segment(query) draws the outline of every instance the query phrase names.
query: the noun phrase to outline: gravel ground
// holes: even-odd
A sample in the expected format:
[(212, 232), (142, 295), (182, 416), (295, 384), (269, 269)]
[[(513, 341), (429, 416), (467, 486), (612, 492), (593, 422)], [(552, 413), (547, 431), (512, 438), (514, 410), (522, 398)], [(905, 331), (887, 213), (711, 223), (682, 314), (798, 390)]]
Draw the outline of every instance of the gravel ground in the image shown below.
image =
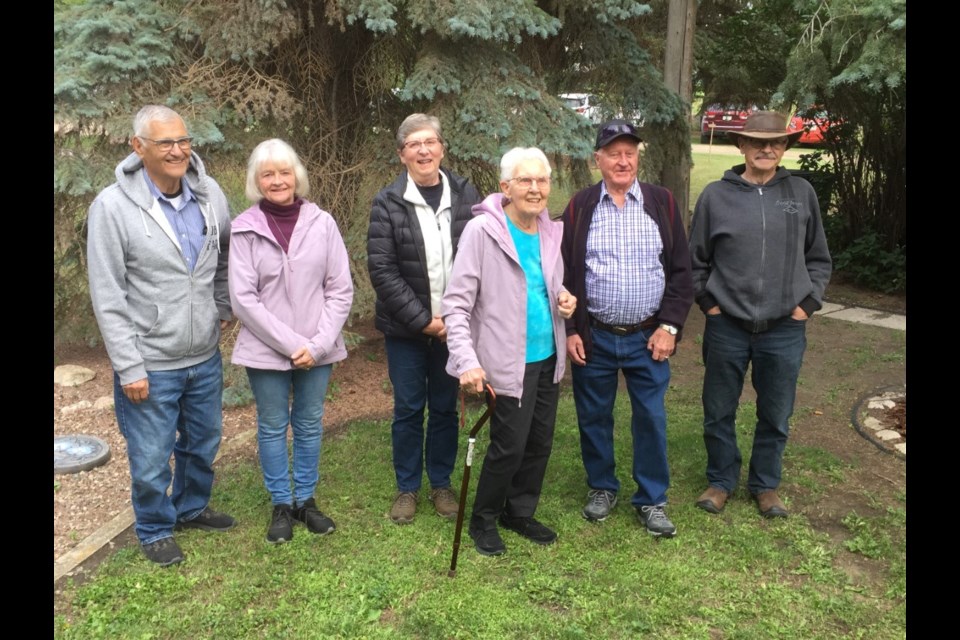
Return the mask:
[[(125, 442), (118, 429), (113, 409), (64, 409), (84, 400), (92, 404), (99, 398), (113, 396), (112, 372), (105, 350), (101, 347), (64, 346), (55, 348), (55, 365), (72, 364), (86, 367), (97, 373), (94, 379), (78, 387), (63, 387), (54, 383), (54, 437), (64, 435), (87, 435), (99, 437), (109, 445), (111, 453), (108, 463), (91, 470), (72, 474), (54, 474), (54, 562), (130, 505), (130, 481)], [(326, 404), (324, 420), (325, 435), (329, 435), (345, 424), (356, 419), (389, 417), (392, 407), (392, 394), (387, 377), (382, 335), (374, 329), (370, 326), (352, 327), (351, 332), (364, 339), (352, 349), (349, 358), (336, 366), (328, 393), (330, 399)], [(229, 408), (224, 411), (222, 448), (244, 432), (256, 428), (255, 409), (252, 404), (242, 408)], [(250, 439), (241, 446), (255, 450), (255, 439)]]

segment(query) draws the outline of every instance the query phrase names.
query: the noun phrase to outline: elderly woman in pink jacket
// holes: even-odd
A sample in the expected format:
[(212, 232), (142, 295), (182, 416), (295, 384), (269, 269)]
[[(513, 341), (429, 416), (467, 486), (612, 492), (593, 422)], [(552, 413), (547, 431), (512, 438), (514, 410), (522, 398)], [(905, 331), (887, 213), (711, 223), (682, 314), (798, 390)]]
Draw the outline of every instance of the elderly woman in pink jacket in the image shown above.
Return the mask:
[[(272, 544), (292, 540), (294, 521), (302, 522), (312, 534), (333, 533), (336, 524), (318, 509), (313, 495), (318, 481), (324, 400), (333, 364), (348, 356), (341, 331), (351, 309), (353, 289), (347, 252), (333, 216), (305, 199), (310, 189), (306, 170), (292, 147), (280, 139), (270, 139), (259, 144), (252, 153), (247, 167), (246, 194), (255, 204), (232, 221), (229, 263), (229, 286), (233, 311), (243, 324), (233, 351), (232, 363), (245, 366), (257, 406), (259, 457), (267, 490), (272, 497), (273, 511), (266, 538)], [(288, 424), (293, 431), (293, 466), (291, 478), (287, 447)]]
[(502, 157), (500, 190), (473, 207), (474, 216), (464, 230), (442, 307), (448, 335), (448, 373), (459, 378), (462, 388), (480, 392), (486, 379), (497, 394), (496, 409), (491, 421), (490, 442), (481, 471), (468, 530), (478, 552), (484, 555), (500, 555), (506, 550), (497, 523), (540, 545), (553, 544), (558, 534), (534, 518), (552, 445), (559, 385), (564, 372), (566, 338), (563, 320), (572, 316), (577, 300), (562, 287), (563, 265), (560, 253), (562, 225), (551, 220), (545, 207), (550, 190), (551, 166), (542, 151), (535, 148), (514, 148)]

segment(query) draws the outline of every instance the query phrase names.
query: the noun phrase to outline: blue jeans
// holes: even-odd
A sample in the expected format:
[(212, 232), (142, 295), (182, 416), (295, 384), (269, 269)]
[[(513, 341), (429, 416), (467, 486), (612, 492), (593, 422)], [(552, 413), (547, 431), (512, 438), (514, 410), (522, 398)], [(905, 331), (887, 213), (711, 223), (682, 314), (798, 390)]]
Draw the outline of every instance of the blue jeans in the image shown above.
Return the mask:
[(589, 487), (617, 493), (620, 485), (615, 473), (613, 428), (614, 422), (613, 412), (618, 386), (618, 370), (623, 372), (632, 407), (633, 478), (638, 488), (630, 502), (635, 506), (664, 505), (669, 484), (669, 469), (666, 450), (666, 413), (664, 401), (670, 377), (669, 361), (654, 361), (646, 343), (655, 329), (643, 330), (623, 337), (595, 327), (592, 331), (593, 348), (585, 366), (572, 365), (572, 374), (574, 397), (579, 426), (582, 456)]
[(704, 412), (704, 440), (708, 456), (706, 474), (709, 484), (732, 493), (738, 485), (741, 466), (741, 454), (736, 440), (735, 420), (748, 363), (752, 363), (752, 383), (757, 394), (756, 409), (757, 420), (749, 469), (747, 487), (752, 494), (777, 489), (781, 480), (782, 457), (789, 433), (789, 420), (793, 411), (797, 381), (806, 344), (805, 322), (788, 318), (766, 332), (753, 334), (743, 329), (728, 315), (707, 315), (702, 351), (705, 368), (702, 399)]
[[(177, 521), (194, 519), (208, 505), (214, 477), (213, 463), (220, 444), (222, 429), (222, 394), (223, 380), (221, 356), (219, 350), (204, 363), (182, 369), (148, 372), (149, 396), (137, 405), (124, 395), (118, 376), (114, 375), (115, 410), (120, 431), (126, 440), (131, 478), (131, 497), (136, 520), (135, 530), (141, 544), (148, 544), (173, 535), (173, 527)], [(170, 455), (174, 455), (173, 487), (171, 496), (166, 495), (171, 482)]]
[[(458, 442), (457, 402), (459, 381), (445, 371), (448, 355), (446, 344), (437, 339), (421, 340), (386, 336), (385, 341), (389, 375), (394, 391), (394, 412), (392, 428), (393, 460), (398, 490), (402, 492), (415, 492), (420, 490), (425, 459), (427, 476), (432, 488), (450, 487), (450, 476), (455, 464)], [(426, 442), (424, 446), (424, 408), (428, 408)]]
[[(325, 396), (333, 365), (329, 364), (308, 369), (268, 370), (247, 367), (247, 374), (257, 407), (259, 457), (265, 484), (274, 505), (284, 504), (298, 506), (314, 496), (314, 491), (319, 479), (319, 464), (322, 436), (322, 420)], [(293, 433), (293, 491), (291, 494), (291, 480), (288, 459), (287, 434), (289, 424)], [(293, 393), (292, 404), (290, 399), (291, 389)]]

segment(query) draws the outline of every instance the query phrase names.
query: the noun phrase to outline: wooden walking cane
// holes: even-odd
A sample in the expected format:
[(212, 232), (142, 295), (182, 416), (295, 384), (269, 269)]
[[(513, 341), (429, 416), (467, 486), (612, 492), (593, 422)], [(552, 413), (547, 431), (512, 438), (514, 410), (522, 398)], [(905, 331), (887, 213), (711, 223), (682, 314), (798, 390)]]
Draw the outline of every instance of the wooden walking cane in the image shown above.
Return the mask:
[[(461, 535), (464, 517), (466, 498), (468, 492), (470, 473), (477, 433), (492, 415), (495, 409), (496, 401), (496, 394), (489, 383), (484, 384), (487, 408), (470, 431), (464, 469), (459, 498), (459, 508), (457, 517), (451, 562), (448, 577), (452, 578), (456, 576), (456, 568), (461, 539)], [(465, 419), (463, 406), (461, 408), (461, 420)]]

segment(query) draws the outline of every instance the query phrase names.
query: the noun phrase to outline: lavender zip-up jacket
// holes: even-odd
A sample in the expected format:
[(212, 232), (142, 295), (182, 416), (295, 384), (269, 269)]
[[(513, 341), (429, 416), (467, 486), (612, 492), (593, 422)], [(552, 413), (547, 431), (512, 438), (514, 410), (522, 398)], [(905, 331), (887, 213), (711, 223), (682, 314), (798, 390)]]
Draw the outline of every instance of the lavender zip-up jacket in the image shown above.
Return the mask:
[[(442, 301), (442, 314), (446, 325), (449, 354), (447, 372), (457, 378), (468, 370), (482, 367), (496, 394), (518, 398), (522, 397), (527, 332), (526, 321), (527, 289), (524, 272), (506, 223), (506, 217), (502, 207), (503, 194), (497, 192), (471, 208), (475, 217), (468, 223), (461, 237), (449, 284)], [(552, 221), (545, 208), (537, 220), (540, 242), (541, 264), (549, 297), (557, 355), (554, 383), (559, 383), (565, 373), (566, 339), (563, 320), (557, 312), (557, 299), (563, 288), (563, 264), (560, 252), (563, 229), (561, 222)]]
[(229, 290), (234, 313), (243, 324), (230, 359), (234, 364), (269, 370), (287, 370), (293, 367), (290, 356), (301, 347), (306, 345), (318, 366), (346, 359), (347, 353), (341, 331), (351, 308), (353, 292), (348, 256), (342, 237), (332, 216), (312, 203), (304, 201), (286, 254), (269, 230), (266, 215), (257, 204), (239, 215), (231, 224), (231, 250), (229, 261)]

